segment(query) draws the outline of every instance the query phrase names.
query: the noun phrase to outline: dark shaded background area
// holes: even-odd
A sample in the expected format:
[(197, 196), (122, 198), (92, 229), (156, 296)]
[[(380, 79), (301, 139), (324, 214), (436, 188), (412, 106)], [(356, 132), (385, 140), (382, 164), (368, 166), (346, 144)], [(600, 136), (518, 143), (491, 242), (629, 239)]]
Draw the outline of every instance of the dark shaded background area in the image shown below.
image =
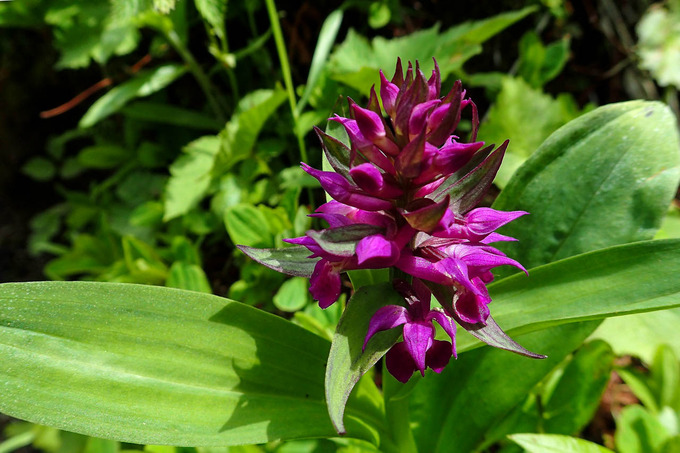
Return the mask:
[[(30, 218), (60, 200), (51, 183), (36, 182), (21, 173), (21, 168), (30, 157), (43, 154), (48, 137), (75, 127), (79, 119), (99, 94), (95, 95), (68, 112), (50, 119), (41, 119), (38, 113), (61, 104), (110, 74), (95, 65), (83, 70), (54, 71), (53, 66), (58, 57), (51, 44), (51, 30), (0, 29), (0, 281), (24, 281), (44, 278), (41, 269), (49, 256), (31, 257), (26, 250)], [(571, 58), (562, 74), (544, 88), (551, 94), (571, 92), (581, 106), (591, 101), (599, 105), (636, 98), (659, 98), (659, 93), (649, 76), (638, 70), (632, 48), (636, 39), (634, 26), (649, 5), (649, 1), (580, 0), (565, 3), (569, 14), (561, 21), (543, 10), (513, 26), (488, 43), (483, 54), (473, 58), (465, 67), (468, 72), (510, 70), (516, 58), (519, 39), (529, 29), (538, 30), (544, 42), (550, 42), (566, 34), (572, 35)], [(366, 11), (360, 7), (347, 9), (338, 41), (342, 41), (350, 26), (367, 35), (401, 36), (440, 22), (443, 28), (468, 20), (484, 18), (497, 13), (523, 7), (529, 2), (516, 1), (481, 0), (473, 2), (432, 1), (401, 1), (401, 19), (382, 29), (372, 31), (366, 24)], [(282, 24), (287, 41), (296, 84), (304, 84), (321, 24), (325, 17), (337, 6), (334, 2), (288, 2), (277, 4), (283, 12)], [(233, 48), (244, 46), (247, 33), (239, 33), (237, 23), (230, 23), (229, 33)], [(470, 92), (483, 113), (488, 107), (482, 93)], [(134, 64), (135, 55), (112, 60), (111, 65)], [(262, 31), (268, 27), (266, 12), (262, 10), (259, 17)], [(192, 43), (198, 50), (205, 44), (200, 36)], [(270, 38), (271, 55), (276, 55)]]

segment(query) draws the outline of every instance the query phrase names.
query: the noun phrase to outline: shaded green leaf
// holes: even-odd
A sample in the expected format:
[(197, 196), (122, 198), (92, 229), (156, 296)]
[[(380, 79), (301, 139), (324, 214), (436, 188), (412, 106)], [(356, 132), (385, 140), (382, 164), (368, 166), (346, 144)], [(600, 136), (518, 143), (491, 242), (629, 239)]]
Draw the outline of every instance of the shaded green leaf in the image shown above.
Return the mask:
[(56, 175), (56, 167), (52, 161), (43, 157), (34, 157), (22, 166), (22, 172), (32, 178), (38, 181), (49, 181)]
[(80, 165), (84, 167), (99, 169), (108, 169), (117, 167), (129, 161), (133, 157), (131, 152), (127, 149), (116, 145), (95, 145), (83, 148), (78, 154), (77, 160)]
[(210, 130), (219, 131), (224, 125), (214, 118), (203, 113), (167, 104), (148, 101), (137, 101), (122, 108), (121, 112), (129, 118), (157, 123), (167, 124), (201, 130)]
[(591, 421), (600, 403), (600, 399), (609, 382), (614, 359), (614, 354), (609, 345), (602, 341), (594, 341), (586, 344), (576, 352), (573, 358), (565, 368), (559, 381), (549, 397), (544, 403), (543, 414), (544, 420), (543, 426), (546, 433), (572, 434), (578, 433), (587, 423)]
[(487, 347), (460, 354), (457, 360), (445, 368), (441, 374), (430, 373), (426, 377), (428, 381), (416, 386), (410, 396), (411, 421), (437, 420), (437, 423), (420, 422), (413, 428), (418, 450), (435, 453), (449, 452), (452, 444), (459, 451), (477, 451), (485, 440), (486, 432), (515, 406), (523, 401), (531, 389), (586, 338), (597, 325), (597, 322), (568, 324), (515, 337), (518, 342), (532, 350), (537, 350), (549, 356), (544, 360), (534, 360), (498, 349)]

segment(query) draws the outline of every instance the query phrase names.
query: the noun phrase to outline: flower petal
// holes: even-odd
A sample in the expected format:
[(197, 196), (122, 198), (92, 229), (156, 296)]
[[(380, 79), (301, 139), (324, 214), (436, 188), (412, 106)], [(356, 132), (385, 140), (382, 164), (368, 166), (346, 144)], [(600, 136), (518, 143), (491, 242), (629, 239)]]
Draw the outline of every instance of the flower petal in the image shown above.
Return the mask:
[(332, 263), (322, 259), (316, 265), (311, 277), (309, 290), (315, 300), (319, 301), (319, 305), (323, 310), (333, 304), (339, 297), (341, 290), (341, 282), (340, 273), (333, 267)]
[(392, 347), (387, 353), (385, 359), (385, 363), (388, 371), (400, 382), (405, 383), (410, 379), (416, 369), (415, 363), (408, 351), (404, 342), (399, 342)]
[(426, 367), (426, 355), (428, 350), (431, 346), (436, 332), (432, 324), (428, 321), (418, 321), (416, 322), (409, 322), (404, 325), (403, 334), (404, 342), (410, 355), (413, 359), (417, 369), (418, 369), (424, 377), (424, 371)]
[(510, 212), (499, 211), (491, 208), (481, 207), (472, 210), (466, 214), (465, 218), (469, 231), (473, 234), (479, 236), (485, 236), (504, 225), (520, 217), (529, 214), (524, 211), (508, 211)]
[(361, 239), (356, 245), (357, 264), (363, 268), (382, 268), (391, 267), (398, 259), (400, 254), (400, 250), (394, 242), (387, 240), (382, 234), (374, 234), (376, 235), (367, 236)]
[(444, 313), (440, 311), (436, 310), (431, 310), (426, 318), (429, 321), (436, 320), (447, 334), (448, 334), (452, 341), (450, 355), (457, 357), (455, 346), (456, 325), (453, 319)]
[(375, 333), (397, 327), (408, 322), (408, 312), (405, 307), (397, 305), (388, 305), (377, 310), (371, 318), (363, 346), (363, 351), (370, 339)]
[(432, 346), (428, 351), (426, 357), (426, 362), (427, 366), (437, 373), (440, 373), (448, 363), (452, 355), (451, 352), (451, 345), (448, 341), (435, 340)]
[(453, 309), (458, 317), (465, 322), (472, 324), (478, 324), (476, 323), (486, 324), (486, 321), (490, 314), (488, 305), (491, 301), (484, 283), (480, 278), (474, 278), (471, 283), (476, 287), (475, 291), (471, 291), (466, 288), (459, 290), (454, 297)]

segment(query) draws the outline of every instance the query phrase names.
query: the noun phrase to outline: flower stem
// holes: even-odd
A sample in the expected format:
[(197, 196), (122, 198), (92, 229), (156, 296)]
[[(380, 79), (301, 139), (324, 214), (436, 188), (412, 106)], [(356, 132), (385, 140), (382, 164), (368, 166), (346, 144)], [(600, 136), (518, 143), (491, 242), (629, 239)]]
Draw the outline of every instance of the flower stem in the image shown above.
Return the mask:
[(265, 0), (270, 20), (281, 68), (285, 86), (287, 92), (289, 104), (295, 125), (295, 133), (300, 151), (301, 161), (308, 162), (307, 154), (303, 138), (303, 132), (299, 130), (299, 115), (296, 108), (296, 101), (292, 77), (284, 40), (274, 0)]
[(186, 48), (177, 34), (173, 29), (164, 34), (168, 41), (179, 54), (197, 81), (205, 95), (215, 115), (220, 122), (226, 122), (226, 117), (222, 109), (213, 94), (209, 79), (188, 49)]
[(391, 445), (396, 445), (399, 453), (417, 453), (418, 451), (410, 426), (409, 409), (409, 400), (408, 396), (417, 381), (413, 380), (406, 384), (402, 384), (395, 379), (389, 372), (385, 366), (383, 360), (383, 388), (387, 425), (391, 435), (391, 442), (387, 442), (381, 446), (385, 452), (390, 451)]

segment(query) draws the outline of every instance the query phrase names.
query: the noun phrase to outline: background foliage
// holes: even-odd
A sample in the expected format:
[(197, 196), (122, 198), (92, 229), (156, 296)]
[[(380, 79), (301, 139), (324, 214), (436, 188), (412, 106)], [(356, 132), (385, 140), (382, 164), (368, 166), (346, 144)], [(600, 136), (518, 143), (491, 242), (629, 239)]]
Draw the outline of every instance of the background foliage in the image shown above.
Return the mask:
[[(480, 139), (497, 144), (509, 137), (511, 145), (495, 184), (502, 191), (494, 207), (509, 209), (520, 200), (536, 207), (510, 234), (523, 239), (510, 253), (529, 268), (595, 249), (654, 237), (661, 213), (670, 209), (657, 237), (680, 237), (677, 205), (648, 205), (645, 201), (671, 199), (672, 161), (663, 161), (677, 149), (677, 137), (648, 134), (661, 120), (667, 128), (678, 120), (678, 56), (680, 3), (589, 1), (466, 2), (453, 8), (440, 2), (373, 1), (367, 2), (228, 2), (220, 0), (101, 0), (86, 2), (27, 0), (0, 4), (0, 151), (4, 164), (0, 170), (0, 281), (65, 280), (149, 284), (226, 296), (283, 317), (323, 338), (331, 339), (342, 310), (340, 304), (321, 312), (308, 297), (306, 278), (288, 278), (246, 259), (234, 246), (279, 247), (285, 237), (298, 236), (315, 224), (307, 215), (323, 195), (298, 165), (302, 159), (319, 169), (322, 157), (311, 127), (326, 128), (326, 119), (344, 107), (338, 96), (364, 99), (380, 68), (390, 75), (396, 58), (419, 60), (426, 71), (437, 57), (445, 80), (461, 79), (483, 115)], [(510, 438), (529, 451), (551, 443), (566, 451), (564, 434), (579, 434), (622, 452), (670, 451), (677, 442), (677, 358), (680, 353), (676, 309), (607, 319), (584, 346), (575, 351), (597, 326), (591, 322), (558, 327), (547, 337), (524, 328), (527, 345), (555, 343), (551, 359), (512, 392), (499, 381), (495, 410), (456, 428), (471, 433), (467, 448), (517, 451), (506, 434), (542, 431), (556, 436)], [(3, 452), (28, 445), (47, 452), (174, 451), (174, 447), (131, 446), (5, 419)], [(648, 105), (633, 105), (598, 116), (618, 127), (641, 128), (629, 136), (586, 135), (585, 142), (567, 152), (568, 159), (552, 163), (551, 150), (565, 150), (554, 130), (602, 105), (630, 99), (663, 99), (675, 112), (675, 118), (654, 107), (655, 116), (646, 123)], [(412, 413), (424, 410), (442, 381), (473, 382), (484, 372), (463, 364), (480, 360), (512, 370), (515, 357), (485, 348), (465, 353), (452, 370), (413, 390)], [(270, 442), (264, 447), (230, 447), (230, 451), (363, 451), (371, 447), (348, 440)], [(592, 423), (602, 391), (612, 397), (613, 368), (640, 402), (617, 412), (616, 431), (607, 405)], [(432, 452), (457, 433), (451, 426), (463, 416), (450, 412), (434, 434), (423, 426), (414, 427), (412, 439), (396, 439)], [(605, 196), (556, 205), (569, 191), (564, 178), (580, 180), (590, 193), (597, 193), (603, 168), (611, 168)], [(560, 275), (561, 266), (576, 268), (616, 257), (616, 249), (582, 262), (568, 261), (543, 268), (546, 275)], [(186, 363), (184, 379), (213, 378), (202, 363)], [(499, 284), (493, 309), (513, 311), (502, 295), (512, 293), (512, 283)], [(547, 246), (525, 249), (527, 222), (539, 222), (531, 230)], [(389, 394), (389, 382), (384, 382), (387, 410), (396, 411), (406, 398)], [(379, 407), (375, 386), (364, 378), (360, 387)], [(234, 361), (232, 378), (257, 364)], [(367, 441), (377, 436), (358, 421), (354, 427)], [(349, 408), (362, 416), (373, 406), (354, 401)], [(304, 333), (298, 334), (324, 352), (328, 344)], [(576, 412), (564, 411), (565, 394), (579, 402)], [(617, 149), (638, 150), (625, 155), (626, 165), (618, 166)], [(475, 346), (472, 339), (460, 335), (459, 350)], [(329, 421), (319, 423), (319, 435), (332, 434)], [(599, 159), (601, 167), (588, 166), (594, 176), (582, 171), (584, 163)], [(272, 437), (258, 433), (248, 440), (259, 444)], [(551, 215), (558, 220), (559, 244), (549, 243), (556, 237)], [(317, 402), (308, 413), (326, 419)], [(513, 174), (529, 158), (529, 164), (511, 181)], [(571, 219), (563, 214), (571, 205), (575, 210)]]

